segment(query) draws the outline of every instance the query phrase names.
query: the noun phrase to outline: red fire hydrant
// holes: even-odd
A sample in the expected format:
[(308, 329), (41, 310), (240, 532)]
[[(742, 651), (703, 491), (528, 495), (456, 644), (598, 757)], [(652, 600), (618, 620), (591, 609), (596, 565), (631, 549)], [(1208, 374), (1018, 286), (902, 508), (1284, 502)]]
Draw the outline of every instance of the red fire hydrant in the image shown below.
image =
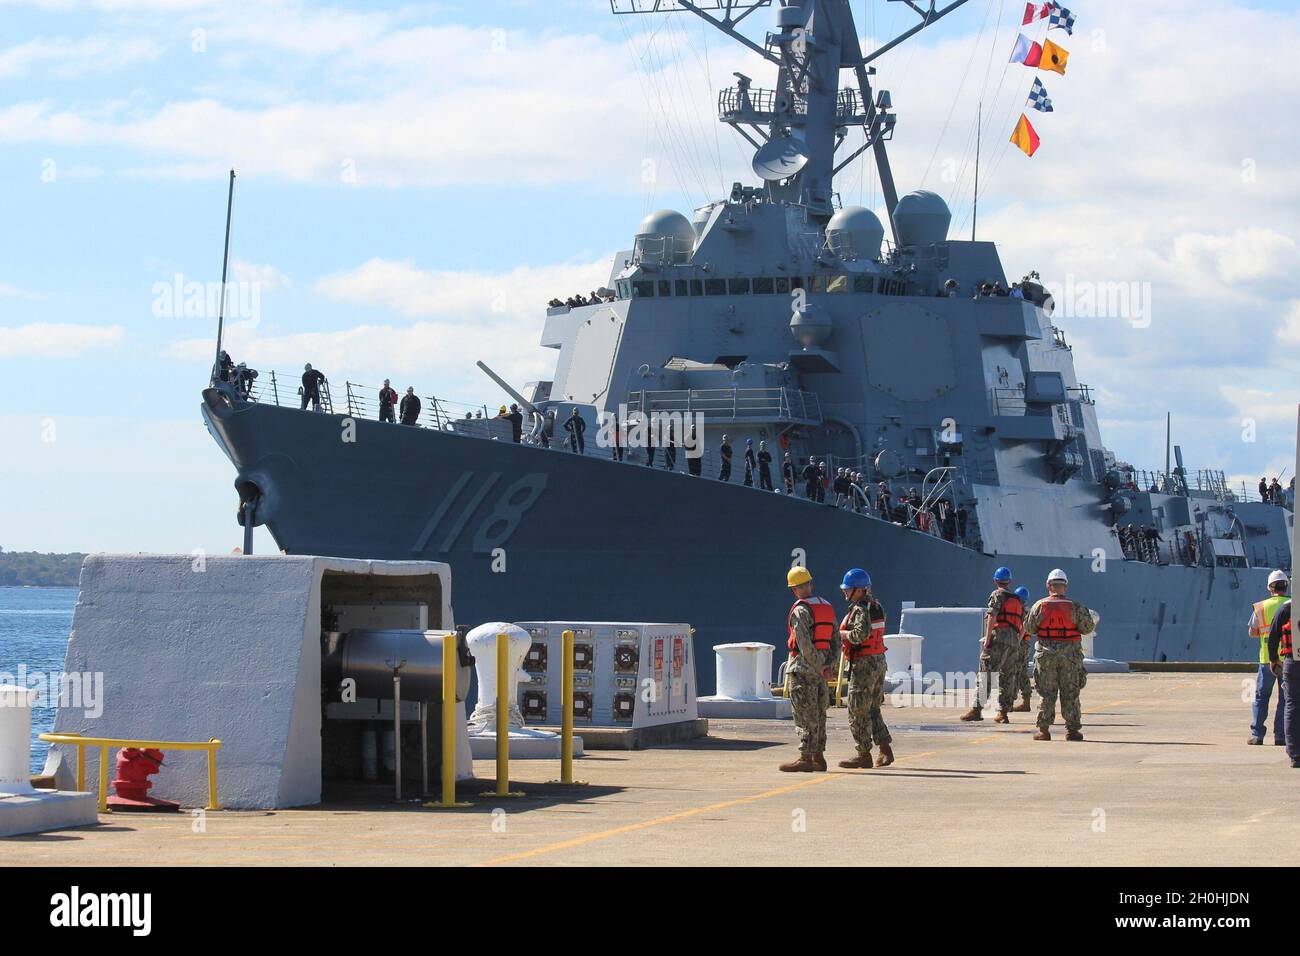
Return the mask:
[(174, 812), (179, 810), (179, 803), (150, 797), (147, 792), (153, 785), (148, 778), (160, 771), (164, 758), (163, 752), (154, 748), (144, 749), (131, 747), (121, 749), (118, 753), (115, 770), (116, 776), (112, 783), (117, 794), (108, 797), (108, 804), (113, 810)]

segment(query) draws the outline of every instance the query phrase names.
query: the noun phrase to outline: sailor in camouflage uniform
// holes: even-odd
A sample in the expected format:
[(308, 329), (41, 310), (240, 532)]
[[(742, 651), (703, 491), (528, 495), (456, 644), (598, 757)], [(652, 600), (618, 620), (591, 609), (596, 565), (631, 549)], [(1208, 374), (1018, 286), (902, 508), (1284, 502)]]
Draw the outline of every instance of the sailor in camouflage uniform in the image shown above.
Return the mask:
[(800, 756), (798, 760), (780, 765), (779, 770), (786, 772), (804, 772), (825, 771), (826, 713), (830, 705), (828, 680), (839, 657), (833, 641), (836, 624), (836, 616), (829, 602), (812, 594), (812, 577), (806, 568), (796, 566), (787, 573), (787, 583), (793, 592), (795, 601), (788, 615), (788, 649), (790, 653), (787, 671), (794, 722), (800, 741)]
[(1066, 597), (1068, 580), (1064, 570), (1054, 569), (1047, 578), (1049, 595), (1035, 604), (1024, 620), (1024, 634), (1037, 637), (1035, 661), (1035, 686), (1041, 698), (1037, 721), (1038, 730), (1033, 740), (1051, 740), (1050, 728), (1055, 718), (1056, 701), (1059, 693), (1062, 714), (1067, 730), (1067, 740), (1082, 741), (1079, 693), (1086, 682), (1081, 636), (1095, 631), (1096, 621), (1095, 614), (1085, 606)]
[(892, 738), (882, 716), (886, 663), (884, 639), (885, 611), (872, 594), (870, 576), (864, 569), (854, 568), (845, 574), (841, 588), (850, 606), (839, 626), (842, 651), (851, 667), (847, 702), (851, 731), (857, 747), (857, 756), (839, 763), (840, 767), (850, 769), (872, 769), (872, 742), (879, 747), (880, 754), (873, 766), (883, 767), (893, 763)]
[[(994, 572), (995, 589), (989, 597), (986, 611), (980, 668), (982, 674), (998, 673), (998, 710), (994, 722), (1009, 723), (1008, 713), (1012, 708), (1019, 683), (1019, 673), (1023, 668), (1021, 628), (1024, 609), (1020, 599), (1010, 588), (1012, 577), (1010, 569), (1004, 566)], [(981, 721), (983, 702), (977, 688), (976, 702), (970, 711), (960, 718), (964, 721)]]

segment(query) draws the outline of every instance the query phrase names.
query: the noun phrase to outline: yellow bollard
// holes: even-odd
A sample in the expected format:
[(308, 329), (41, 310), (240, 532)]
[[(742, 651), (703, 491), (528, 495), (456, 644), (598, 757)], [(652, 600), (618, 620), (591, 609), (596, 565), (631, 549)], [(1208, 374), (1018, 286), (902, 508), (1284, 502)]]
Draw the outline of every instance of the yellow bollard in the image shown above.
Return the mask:
[(457, 677), (459, 666), (456, 633), (444, 634), (442, 641), (441, 776), (441, 801), (422, 804), (426, 808), (447, 809), (469, 807), (469, 802), (456, 802), (456, 755), (457, 737), (456, 733)]
[(561, 776), (559, 780), (549, 782), (575, 786), (585, 786), (588, 782), (573, 780), (573, 771), (574, 653), (575, 631), (565, 630), (562, 634), (562, 704), (561, 737)]
[[(207, 810), (221, 810), (218, 798), (216, 760), (216, 746), (208, 748), (208, 773), (209, 795)], [(219, 746), (222, 742), (216, 738), (211, 738), (209, 742)]]
[(510, 797), (523, 796), (523, 792), (509, 791), (509, 696), (510, 682), (508, 674), (509, 666), (509, 635), (500, 632), (497, 636), (496, 658), (496, 679), (497, 683), (496, 708), (496, 764), (497, 776), (496, 797)]
[(108, 763), (109, 748), (101, 745), (99, 764), (99, 801), (98, 812), (103, 813), (110, 812), (107, 803), (107, 794), (109, 782)]

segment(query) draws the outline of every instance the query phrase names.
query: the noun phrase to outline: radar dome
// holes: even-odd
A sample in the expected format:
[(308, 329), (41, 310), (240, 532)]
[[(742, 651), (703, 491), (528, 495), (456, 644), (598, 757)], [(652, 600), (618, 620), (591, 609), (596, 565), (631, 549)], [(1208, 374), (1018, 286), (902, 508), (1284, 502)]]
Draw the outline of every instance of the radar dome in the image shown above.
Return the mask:
[(878, 258), (884, 234), (884, 228), (876, 214), (865, 207), (851, 206), (838, 210), (830, 219), (826, 228), (827, 244), (829, 249), (840, 258), (847, 261), (864, 260), (874, 260)]
[(893, 216), (900, 246), (928, 245), (945, 241), (951, 219), (951, 213), (945, 201), (935, 193), (920, 189), (902, 197), (895, 207)]
[(660, 210), (650, 214), (643, 219), (636, 232), (637, 245), (642, 247), (643, 254), (654, 254), (653, 245), (661, 245), (664, 249), (664, 261), (685, 261), (693, 250), (696, 237), (696, 232), (690, 220), (680, 213), (672, 210)]

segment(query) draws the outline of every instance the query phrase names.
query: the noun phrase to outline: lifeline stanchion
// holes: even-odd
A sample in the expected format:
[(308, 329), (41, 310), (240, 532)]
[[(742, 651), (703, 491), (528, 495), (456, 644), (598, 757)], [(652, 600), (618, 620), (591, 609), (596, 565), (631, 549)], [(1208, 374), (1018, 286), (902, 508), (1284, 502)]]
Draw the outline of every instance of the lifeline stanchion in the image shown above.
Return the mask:
[(509, 634), (499, 633), (496, 640), (496, 679), (497, 683), (496, 708), (496, 789), (493, 797), (515, 797), (524, 796), (523, 791), (509, 791), (509, 694), (511, 683), (508, 675), (509, 663)]
[(443, 635), (442, 642), (441, 773), (441, 801), (422, 804), (427, 809), (447, 809), (470, 807), (470, 803), (456, 801), (456, 759), (457, 737), (456, 733), (457, 687), (457, 676), (459, 668), (459, 660), (456, 633)]
[(562, 634), (562, 704), (561, 749), (561, 780), (551, 782), (566, 785), (585, 786), (587, 782), (573, 780), (574, 692), (574, 651), (575, 631), (566, 629)]

